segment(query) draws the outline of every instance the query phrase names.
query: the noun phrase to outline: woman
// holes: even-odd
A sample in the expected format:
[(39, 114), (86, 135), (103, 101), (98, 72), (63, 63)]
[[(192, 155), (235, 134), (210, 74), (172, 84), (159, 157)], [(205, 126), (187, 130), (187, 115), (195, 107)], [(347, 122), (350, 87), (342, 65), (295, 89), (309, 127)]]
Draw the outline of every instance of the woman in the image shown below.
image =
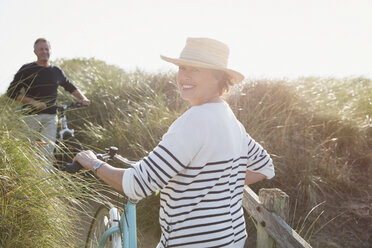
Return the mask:
[(274, 170), (271, 159), (264, 149), (247, 134), (242, 124), (238, 121), (227, 103), (222, 100), (221, 95), (227, 91), (230, 85), (241, 82), (244, 78), (242, 74), (227, 68), (229, 50), (226, 45), (216, 40), (205, 38), (188, 38), (185, 47), (177, 59), (160, 56), (164, 60), (179, 66), (177, 80), (181, 97), (191, 104), (191, 108), (175, 121), (154, 150), (130, 169), (118, 169), (98, 160), (91, 151), (80, 152), (74, 159), (87, 169), (94, 170), (100, 178), (117, 190), (124, 192), (130, 198), (138, 200), (150, 195), (156, 190), (160, 190), (160, 222), (162, 233), (158, 247), (243, 247), (247, 236), (246, 232), (242, 206), (243, 184), (249, 184), (274, 176)]

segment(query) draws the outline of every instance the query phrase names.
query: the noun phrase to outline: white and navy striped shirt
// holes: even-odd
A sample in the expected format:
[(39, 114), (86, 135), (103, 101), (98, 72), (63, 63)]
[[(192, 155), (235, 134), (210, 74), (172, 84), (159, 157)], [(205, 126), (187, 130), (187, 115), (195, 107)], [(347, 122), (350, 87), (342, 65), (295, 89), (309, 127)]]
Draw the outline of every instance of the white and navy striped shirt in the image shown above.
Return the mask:
[(173, 123), (156, 148), (146, 157), (124, 173), (123, 180), (123, 190), (128, 197), (139, 200), (160, 189), (160, 222), (162, 233), (159, 247), (242, 247), (247, 236), (246, 232), (242, 206), (242, 196), (246, 169), (258, 172), (269, 178), (274, 177), (274, 168), (270, 157), (263, 148), (247, 134), (244, 127), (236, 118), (226, 102), (210, 103), (192, 107)]

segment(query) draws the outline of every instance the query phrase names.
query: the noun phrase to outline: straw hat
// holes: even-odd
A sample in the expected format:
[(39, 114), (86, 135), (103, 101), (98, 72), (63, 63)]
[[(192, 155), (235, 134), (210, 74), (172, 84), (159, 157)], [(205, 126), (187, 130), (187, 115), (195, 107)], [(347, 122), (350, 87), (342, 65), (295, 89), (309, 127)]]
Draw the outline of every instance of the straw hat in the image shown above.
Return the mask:
[(236, 84), (241, 82), (245, 78), (242, 74), (236, 71), (227, 68), (228, 58), (229, 54), (229, 50), (228, 46), (223, 43), (213, 39), (207, 38), (187, 38), (186, 44), (179, 57), (180, 58), (171, 58), (161, 55), (161, 58), (166, 61), (174, 64), (179, 66), (182, 65), (188, 66), (205, 68), (219, 70), (224, 71), (232, 77), (232, 83)]

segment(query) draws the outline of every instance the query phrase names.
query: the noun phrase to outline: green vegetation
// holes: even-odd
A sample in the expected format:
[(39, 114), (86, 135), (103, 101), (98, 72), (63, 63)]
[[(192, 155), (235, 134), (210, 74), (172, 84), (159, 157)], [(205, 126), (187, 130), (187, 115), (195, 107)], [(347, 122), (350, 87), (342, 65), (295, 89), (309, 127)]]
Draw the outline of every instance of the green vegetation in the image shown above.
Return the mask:
[(98, 181), (92, 178), (73, 176), (57, 170), (51, 165), (50, 158), (44, 155), (43, 147), (28, 137), (31, 137), (22, 121), (22, 116), (15, 111), (20, 106), (4, 96), (0, 98), (0, 201), (1, 205), (0, 218), (0, 247), (8, 248), (19, 247), (77, 247), (76, 244), (80, 243), (76, 234), (81, 232), (75, 224), (82, 222), (81, 217), (86, 211), (87, 200), (102, 202), (104, 196), (96, 190)]
[[(372, 188), (369, 177), (371, 173), (371, 162), (372, 132), (370, 128), (372, 112), (372, 81), (362, 78), (302, 78), (292, 82), (281, 80), (251, 80), (232, 88), (226, 99), (251, 136), (265, 147), (272, 156), (276, 169), (276, 178), (251, 186), (255, 190), (262, 187), (279, 187), (291, 197), (291, 225), (315, 247), (368, 247), (371, 232), (365, 232), (371, 221), (370, 217)], [(179, 98), (173, 72), (153, 74), (137, 71), (128, 73), (118, 68), (93, 59), (74, 59), (57, 61), (72, 81), (78, 85), (92, 101), (91, 106), (85, 109), (68, 112), (70, 127), (74, 128), (80, 141), (86, 146), (98, 152), (108, 146), (118, 146), (120, 154), (133, 160), (141, 159), (157, 144), (171, 123), (189, 107)], [(37, 156), (26, 135), (21, 132), (21, 124), (13, 113), (16, 106), (3, 97), (2, 101), (0, 125), (0, 198), (2, 205), (0, 216), (0, 246), (9, 247), (73, 247), (68, 231), (76, 216), (69, 202), (79, 202), (87, 193), (90, 183), (60, 172), (49, 173), (41, 168), (46, 161)], [(139, 203), (137, 213), (140, 236), (155, 237), (159, 234), (158, 221), (158, 196), (153, 196)], [(68, 94), (61, 94), (59, 101), (63, 103), (74, 101)], [(253, 244), (254, 231), (251, 225), (248, 229)], [(37, 229), (41, 234), (32, 233)]]
[(77, 216), (71, 203), (79, 204), (75, 196), (81, 194), (78, 189), (82, 184), (81, 180), (72, 181), (67, 177), (57, 175), (55, 170), (48, 165), (49, 163), (35, 143), (28, 139), (21, 122), (18, 120), (20, 116), (13, 112), (14, 108), (13, 104), (7, 98), (1, 98), (0, 139), (0, 200), (1, 204), (0, 221), (0, 247), (71, 247), (72, 225)]

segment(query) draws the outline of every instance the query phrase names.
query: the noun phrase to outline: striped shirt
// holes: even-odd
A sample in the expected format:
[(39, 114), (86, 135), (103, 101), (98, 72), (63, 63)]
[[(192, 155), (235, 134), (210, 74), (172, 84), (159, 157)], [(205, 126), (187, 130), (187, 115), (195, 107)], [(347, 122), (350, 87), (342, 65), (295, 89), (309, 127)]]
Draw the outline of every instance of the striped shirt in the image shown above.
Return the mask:
[(274, 169), (271, 158), (262, 147), (247, 134), (242, 124), (238, 121), (226, 102), (210, 103), (192, 107), (174, 122), (155, 149), (146, 157), (124, 173), (123, 180), (123, 191), (130, 198), (139, 200), (150, 195), (160, 188), (160, 223), (162, 234), (158, 247), (238, 247), (242, 247), (247, 236), (244, 219), (242, 205), (243, 190), (246, 170), (258, 172), (271, 179), (274, 175)]

